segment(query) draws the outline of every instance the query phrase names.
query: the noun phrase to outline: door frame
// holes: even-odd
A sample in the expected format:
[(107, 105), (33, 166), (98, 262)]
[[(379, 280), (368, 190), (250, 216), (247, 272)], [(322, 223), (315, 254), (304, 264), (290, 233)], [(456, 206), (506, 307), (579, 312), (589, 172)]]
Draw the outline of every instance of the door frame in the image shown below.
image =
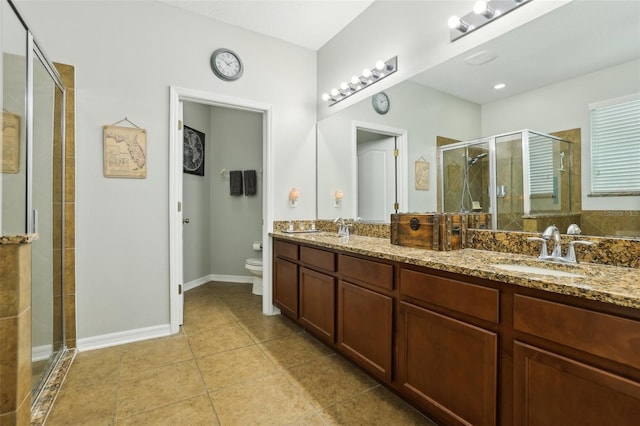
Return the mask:
[(267, 315), (272, 315), (278, 312), (273, 305), (271, 271), (272, 267), (270, 262), (272, 249), (269, 234), (273, 231), (274, 205), (274, 180), (269, 172), (273, 169), (273, 137), (272, 132), (273, 106), (269, 104), (192, 89), (174, 86), (170, 86), (169, 157), (169, 261), (170, 327), (171, 333), (177, 333), (183, 321), (183, 295), (180, 289), (185, 286), (183, 282), (182, 201), (183, 170), (182, 163), (182, 125), (183, 115), (182, 102), (186, 101), (214, 106), (261, 113), (263, 118), (263, 220), (262, 233), (263, 249), (262, 253), (263, 263), (263, 289), (262, 312)]
[(351, 146), (352, 151), (350, 154), (352, 161), (351, 169), (352, 173), (351, 179), (352, 185), (351, 191), (354, 195), (352, 203), (352, 211), (357, 215), (358, 186), (357, 153), (357, 130), (363, 130), (373, 132), (393, 137), (397, 137), (397, 147), (399, 154), (397, 164), (397, 177), (398, 181), (397, 200), (401, 210), (407, 211), (408, 205), (408, 131), (405, 129), (396, 128), (375, 123), (356, 121), (352, 121), (351, 137), (352, 141)]

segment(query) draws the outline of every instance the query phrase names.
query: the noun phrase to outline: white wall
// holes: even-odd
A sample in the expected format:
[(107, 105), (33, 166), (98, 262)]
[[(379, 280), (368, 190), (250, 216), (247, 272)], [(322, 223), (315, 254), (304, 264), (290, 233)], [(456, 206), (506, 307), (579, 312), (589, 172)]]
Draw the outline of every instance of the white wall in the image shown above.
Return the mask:
[[(50, 59), (76, 67), (76, 233), (77, 335), (79, 339), (169, 324), (168, 194), (169, 86), (174, 85), (273, 105), (274, 168), (271, 172), (276, 190), (273, 213), (276, 219), (315, 216), (315, 203), (300, 203), (296, 210), (289, 210), (286, 189), (296, 185), (308, 199), (315, 200), (315, 101), (316, 61), (312, 51), (188, 13), (159, 2), (128, 1), (18, 1), (17, 5)], [(148, 130), (148, 174), (146, 179), (105, 179), (102, 172), (102, 126), (125, 118)], [(208, 63), (211, 53), (218, 47), (228, 47), (236, 51), (244, 61), (245, 71), (241, 80), (230, 83), (221, 81), (212, 74)]]
[[(244, 276), (252, 275), (244, 268), (246, 258), (261, 257), (261, 253), (253, 251), (252, 242), (262, 240), (262, 214), (263, 180), (260, 171), (262, 167), (262, 113), (236, 110), (225, 108), (211, 107), (211, 139), (212, 157), (210, 210), (211, 214), (211, 273), (219, 275)], [(257, 170), (257, 193), (253, 196), (230, 196), (230, 182), (228, 174), (221, 177), (219, 172), (223, 169), (229, 170)]]
[(589, 104), (640, 92), (640, 59), (548, 86), (516, 96), (482, 106), (482, 135), (487, 136), (527, 128), (548, 133), (576, 128), (581, 128), (582, 198), (582, 210), (640, 210), (640, 197), (635, 196), (615, 197), (589, 197), (590, 187), (590, 118)]

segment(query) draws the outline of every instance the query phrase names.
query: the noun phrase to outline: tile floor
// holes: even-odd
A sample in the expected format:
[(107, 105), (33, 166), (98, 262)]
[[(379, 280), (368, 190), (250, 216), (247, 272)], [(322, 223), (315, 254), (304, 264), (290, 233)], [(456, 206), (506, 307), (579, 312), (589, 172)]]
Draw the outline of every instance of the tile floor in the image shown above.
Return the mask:
[(428, 419), (283, 316), (264, 317), (261, 312), (261, 297), (252, 295), (250, 284), (208, 283), (185, 293), (184, 326), (177, 335), (109, 348), (79, 353), (73, 362), (46, 422), (46, 426), (63, 425), (398, 425), (434, 425)]

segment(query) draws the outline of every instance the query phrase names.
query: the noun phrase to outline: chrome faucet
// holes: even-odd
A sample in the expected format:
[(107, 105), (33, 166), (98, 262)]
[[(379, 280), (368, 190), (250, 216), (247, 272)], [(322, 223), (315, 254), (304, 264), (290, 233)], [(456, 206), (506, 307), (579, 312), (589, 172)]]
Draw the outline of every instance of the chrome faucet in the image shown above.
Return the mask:
[[(566, 256), (562, 257), (561, 238), (559, 230), (555, 225), (548, 226), (540, 237), (529, 237), (528, 240), (535, 241), (541, 241), (542, 243), (539, 259), (566, 262), (575, 264), (578, 263), (575, 251), (575, 245), (578, 244), (591, 246), (595, 244), (589, 241), (579, 240), (570, 241)], [(552, 253), (548, 255), (548, 249), (547, 242), (553, 238), (554, 246)]]
[(561, 242), (561, 238), (559, 229), (555, 225), (551, 225), (545, 229), (545, 230), (542, 234), (542, 238), (548, 241), (553, 238), (554, 242), (554, 247), (550, 257), (555, 258), (562, 258)]
[(333, 222), (338, 224), (338, 235), (348, 237), (349, 235), (349, 226), (345, 221), (343, 218), (339, 217), (334, 220), (335, 221)]

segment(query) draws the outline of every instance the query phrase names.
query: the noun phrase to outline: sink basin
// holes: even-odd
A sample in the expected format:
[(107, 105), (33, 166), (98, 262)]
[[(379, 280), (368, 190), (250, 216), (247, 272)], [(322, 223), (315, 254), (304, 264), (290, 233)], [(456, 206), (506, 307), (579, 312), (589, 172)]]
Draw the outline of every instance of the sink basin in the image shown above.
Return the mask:
[(490, 266), (508, 271), (518, 272), (522, 273), (543, 275), (559, 277), (574, 278), (584, 278), (585, 275), (578, 274), (559, 270), (537, 267), (527, 265), (509, 264), (491, 264)]

